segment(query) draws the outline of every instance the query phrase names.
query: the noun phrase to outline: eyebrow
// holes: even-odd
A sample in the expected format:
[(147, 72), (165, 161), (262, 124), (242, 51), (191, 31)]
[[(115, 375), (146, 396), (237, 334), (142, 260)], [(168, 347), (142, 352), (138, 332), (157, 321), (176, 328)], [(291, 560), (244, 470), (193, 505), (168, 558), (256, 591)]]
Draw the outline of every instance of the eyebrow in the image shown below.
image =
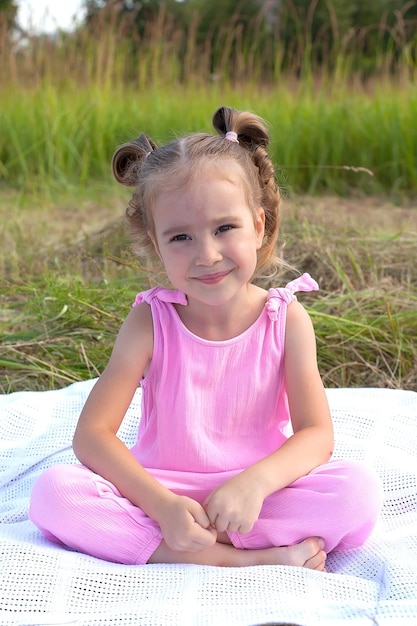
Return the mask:
[[(183, 233), (187, 233), (190, 229), (190, 224), (185, 224), (183, 225), (176, 225), (169, 228), (162, 232), (162, 237), (168, 237), (174, 234)], [(232, 215), (228, 216), (222, 216), (209, 221), (213, 227), (217, 225), (230, 223), (234, 223), (239, 222), (242, 218), (235, 216)]]
[(182, 226), (181, 225), (177, 226), (174, 226), (164, 231), (163, 230), (162, 236), (165, 237), (178, 233), (187, 232), (187, 231), (190, 227), (186, 225)]

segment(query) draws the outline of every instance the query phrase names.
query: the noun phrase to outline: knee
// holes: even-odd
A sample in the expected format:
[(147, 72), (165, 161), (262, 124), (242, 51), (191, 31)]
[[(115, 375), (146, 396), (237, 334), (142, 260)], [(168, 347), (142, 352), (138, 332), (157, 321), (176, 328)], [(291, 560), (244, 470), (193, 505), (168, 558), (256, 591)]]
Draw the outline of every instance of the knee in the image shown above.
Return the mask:
[(378, 502), (382, 494), (382, 486), (381, 481), (375, 470), (371, 467), (360, 461), (348, 460), (338, 461), (339, 467), (339, 473), (346, 487), (347, 491), (351, 490), (355, 493), (356, 497), (367, 496), (374, 496)]
[(374, 469), (359, 461), (344, 460), (337, 462), (338, 466), (338, 482), (337, 495), (339, 507), (343, 510), (350, 516), (356, 512), (361, 519), (376, 520), (382, 506), (383, 497), (382, 484), (380, 479)]
[(58, 465), (49, 468), (42, 472), (36, 480), (32, 488), (31, 497), (32, 500), (41, 500), (52, 497), (56, 494), (61, 494), (62, 491), (65, 491), (65, 486), (68, 484), (71, 473), (71, 466), (63, 465)]
[(70, 465), (58, 465), (49, 468), (42, 473), (36, 480), (32, 488), (28, 514), (30, 519), (36, 524), (47, 516), (50, 517), (51, 512), (64, 508), (68, 505), (71, 505), (71, 500), (75, 494), (74, 486), (78, 481), (74, 475), (79, 467)]
[(313, 478), (318, 477), (319, 482), (315, 486), (322, 497), (323, 509), (328, 528), (322, 535), (326, 541), (326, 551), (350, 549), (360, 547), (370, 535), (375, 525), (382, 506), (382, 484), (375, 471), (364, 463), (359, 461), (344, 459), (332, 461), (318, 468), (317, 472), (313, 472)]

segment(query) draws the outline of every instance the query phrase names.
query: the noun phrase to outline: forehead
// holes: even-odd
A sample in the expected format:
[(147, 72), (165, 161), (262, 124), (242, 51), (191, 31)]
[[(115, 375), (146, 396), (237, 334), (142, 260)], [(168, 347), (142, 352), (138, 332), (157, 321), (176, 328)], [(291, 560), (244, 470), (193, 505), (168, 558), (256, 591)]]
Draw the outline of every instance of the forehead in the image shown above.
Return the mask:
[(190, 221), (203, 223), (207, 220), (214, 221), (233, 215), (237, 217), (252, 213), (240, 180), (228, 175), (222, 175), (212, 170), (205, 170), (204, 175), (189, 179), (183, 186), (177, 185), (175, 190), (162, 192), (156, 197), (152, 210), (153, 220), (156, 226), (169, 223)]
[(204, 177), (216, 178), (228, 181), (238, 186), (242, 186), (247, 178), (242, 166), (235, 160), (228, 158), (211, 158), (209, 159), (200, 159), (193, 169), (192, 178), (199, 180), (206, 178)]
[(169, 172), (165, 171), (153, 181), (153, 188), (148, 198), (149, 202), (148, 206), (152, 213), (156, 204), (174, 197), (179, 197), (187, 195), (204, 187), (205, 181), (224, 181), (234, 186), (239, 191), (244, 194), (247, 204), (253, 209), (253, 198), (246, 173), (240, 164), (234, 160), (225, 158), (216, 159), (208, 157), (199, 159), (191, 165), (189, 161), (185, 161), (175, 164)]

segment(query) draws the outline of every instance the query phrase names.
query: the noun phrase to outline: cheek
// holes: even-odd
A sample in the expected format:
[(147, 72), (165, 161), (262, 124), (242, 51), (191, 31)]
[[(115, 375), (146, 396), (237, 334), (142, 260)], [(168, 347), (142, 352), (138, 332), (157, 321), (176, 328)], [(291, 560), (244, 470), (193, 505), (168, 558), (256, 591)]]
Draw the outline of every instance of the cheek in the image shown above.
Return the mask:
[(168, 270), (172, 273), (175, 273), (175, 271), (184, 265), (185, 259), (184, 255), (178, 248), (172, 247), (168, 247), (162, 246), (159, 253), (160, 258), (167, 270)]
[[(256, 265), (257, 261), (257, 252), (259, 248), (257, 244), (257, 238), (255, 233), (248, 235), (236, 244), (234, 248), (234, 253), (235, 259), (238, 264), (243, 266), (247, 266)], [(233, 253), (230, 255), (233, 256)]]

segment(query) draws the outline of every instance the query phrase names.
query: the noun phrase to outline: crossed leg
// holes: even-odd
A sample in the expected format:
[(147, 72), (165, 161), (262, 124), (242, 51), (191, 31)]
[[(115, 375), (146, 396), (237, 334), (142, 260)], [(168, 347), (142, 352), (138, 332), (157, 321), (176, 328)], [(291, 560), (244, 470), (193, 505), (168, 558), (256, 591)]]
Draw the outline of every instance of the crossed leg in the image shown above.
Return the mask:
[(321, 571), (325, 570), (325, 564), (327, 556), (323, 549), (324, 541), (319, 538), (309, 538), (297, 544), (289, 546), (275, 547), (260, 549), (246, 549), (236, 548), (232, 545), (226, 534), (219, 534), (218, 540), (213, 546), (197, 552), (179, 552), (171, 550), (163, 539), (147, 563), (184, 563), (234, 567), (256, 565), (288, 565), (304, 567)]

